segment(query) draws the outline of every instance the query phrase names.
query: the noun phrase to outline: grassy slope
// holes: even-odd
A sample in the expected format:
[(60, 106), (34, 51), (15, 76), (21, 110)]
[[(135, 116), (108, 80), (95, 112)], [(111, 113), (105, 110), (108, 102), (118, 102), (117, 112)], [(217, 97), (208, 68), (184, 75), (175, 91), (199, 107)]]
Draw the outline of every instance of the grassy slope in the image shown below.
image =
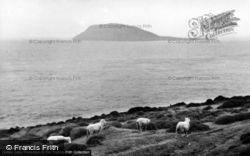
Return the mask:
[(116, 128), (110, 128), (102, 133), (106, 136), (106, 140), (104, 141), (102, 146), (98, 146), (91, 148), (93, 151), (93, 155), (98, 155), (102, 156), (107, 155), (132, 156), (140, 156), (177, 155), (215, 155), (224, 154), (228, 155), (233, 153), (238, 154), (242, 149), (248, 145), (242, 145), (239, 139), (241, 135), (245, 133), (250, 132), (250, 120), (246, 120), (228, 125), (218, 125), (211, 123), (207, 123), (211, 126), (211, 130), (203, 132), (195, 132), (191, 133), (188, 137), (183, 137), (180, 135), (177, 136), (173, 133), (167, 133), (163, 130), (151, 131), (140, 133), (136, 130), (132, 130)]
[[(7, 130), (0, 130), (0, 139), (31, 139), (35, 140), (44, 139), (51, 135), (59, 135), (64, 127), (79, 128), (80, 127), (84, 129), (87, 124), (98, 121), (102, 118), (104, 118), (108, 121), (109, 125), (100, 135), (104, 137), (104, 141), (101, 141), (101, 145), (88, 146), (92, 151), (93, 155), (114, 155), (134, 156), (174, 155), (238, 155), (247, 148), (250, 149), (250, 144), (243, 144), (240, 140), (240, 136), (250, 131), (250, 120), (249, 116), (239, 121), (238, 120), (229, 124), (216, 124), (216, 120), (226, 115), (231, 115), (231, 119), (236, 115), (249, 112), (250, 97), (239, 97), (225, 98), (220, 97), (211, 101), (195, 104), (192, 103), (188, 105), (182, 104), (169, 107), (155, 108), (135, 108), (123, 113), (114, 112), (106, 115), (96, 116), (88, 119), (78, 118), (71, 119), (65, 122), (55, 123), (51, 123), (44, 125), (40, 125), (24, 128), (14, 128)], [(186, 116), (190, 117), (192, 121), (199, 121), (200, 123), (195, 123), (189, 137), (182, 137), (179, 135), (175, 137), (174, 129), (176, 124), (175, 121), (183, 120)], [(151, 130), (140, 133), (137, 131), (134, 122), (137, 117), (147, 117), (151, 119), (153, 124), (156, 128)], [(73, 140), (73, 143), (80, 144), (86, 144), (87, 139), (84, 131), (78, 132), (77, 138)], [(235, 104), (225, 105), (227, 101), (235, 102)], [(210, 129), (204, 128), (204, 125), (208, 125)]]

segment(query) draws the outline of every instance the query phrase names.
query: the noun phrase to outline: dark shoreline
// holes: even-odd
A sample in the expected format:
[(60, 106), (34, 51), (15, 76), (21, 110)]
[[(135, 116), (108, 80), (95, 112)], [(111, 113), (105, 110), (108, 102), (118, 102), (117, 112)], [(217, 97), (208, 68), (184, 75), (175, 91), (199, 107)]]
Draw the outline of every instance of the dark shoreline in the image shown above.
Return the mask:
[(138, 112), (142, 112), (159, 111), (166, 110), (170, 108), (177, 107), (188, 107), (186, 108), (192, 107), (196, 107), (213, 105), (218, 104), (224, 102), (228, 100), (250, 100), (250, 95), (242, 96), (237, 96), (227, 97), (220, 95), (212, 99), (208, 99), (204, 102), (196, 103), (190, 102), (192, 103), (179, 102), (172, 105), (171, 103), (169, 106), (161, 107), (154, 107), (146, 106), (142, 107), (140, 106), (136, 107), (132, 107), (127, 110), (129, 111), (119, 112), (114, 110), (107, 114), (103, 113), (100, 115), (95, 115), (91, 117), (87, 118), (77, 117), (73, 117), (70, 119), (64, 120), (66, 121), (51, 122), (43, 124), (38, 124), (33, 126), (21, 127), (17, 126), (8, 128), (5, 128), (11, 130), (11, 129), (28, 128), (41, 127), (41, 126), (61, 124), (71, 122), (76, 122), (80, 120), (83, 121), (90, 122), (105, 118), (113, 117), (115, 116), (116, 117), (120, 115), (126, 115)]

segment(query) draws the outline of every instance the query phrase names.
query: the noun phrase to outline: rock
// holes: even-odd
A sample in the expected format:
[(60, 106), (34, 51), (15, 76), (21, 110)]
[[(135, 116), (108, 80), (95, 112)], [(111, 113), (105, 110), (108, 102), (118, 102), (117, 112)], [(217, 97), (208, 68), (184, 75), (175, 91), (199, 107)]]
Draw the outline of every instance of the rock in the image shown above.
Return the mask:
[(86, 128), (82, 127), (76, 127), (72, 129), (70, 133), (70, 136), (72, 140), (77, 139), (75, 138), (79, 138), (83, 136), (87, 135), (87, 131)]
[(67, 127), (63, 127), (60, 131), (59, 134), (63, 135), (61, 136), (66, 136), (66, 137), (70, 136), (71, 130), (74, 128), (71, 126), (65, 126)]
[(83, 121), (79, 122), (76, 124), (79, 126), (88, 126), (89, 124), (87, 122)]
[(228, 115), (222, 116), (216, 119), (215, 123), (218, 124), (228, 124), (233, 123), (239, 121), (250, 119), (250, 112), (246, 113), (241, 113), (234, 115)]
[(170, 119), (170, 121), (162, 120), (158, 120), (154, 122), (155, 125), (157, 129), (168, 129), (168, 133), (169, 132), (171, 131), (172, 133), (173, 128), (174, 130), (178, 121), (176, 120), (171, 121)]
[(189, 107), (198, 107), (202, 105), (199, 103), (190, 103), (186, 106)]
[(49, 144), (58, 145), (64, 145), (62, 144), (66, 143), (68, 142), (65, 140), (49, 140), (49, 142), (48, 140)]
[(18, 138), (17, 140), (42, 140), (46, 138), (39, 136), (38, 136), (34, 134), (27, 133), (26, 135), (25, 133), (25, 135)]
[(246, 144), (250, 143), (250, 132), (247, 133), (243, 134), (242, 134), (240, 138), (240, 139), (242, 143), (242, 144)]
[(113, 121), (109, 123), (109, 125), (117, 128), (121, 128), (122, 126), (123, 125), (119, 122), (117, 121)]
[(205, 131), (210, 130), (209, 126), (204, 124), (197, 120), (191, 120), (190, 125), (190, 132), (203, 131)]
[(47, 137), (52, 135), (53, 134), (59, 134), (59, 133), (61, 129), (60, 127), (55, 127), (51, 128), (46, 132), (43, 134), (43, 137)]
[(145, 113), (146, 112), (140, 111), (136, 113), (138, 116), (143, 116)]
[(82, 151), (87, 149), (87, 146), (83, 144), (71, 143), (65, 143), (64, 146), (64, 150), (69, 151)]
[(178, 103), (175, 104), (169, 106), (171, 107), (175, 107), (186, 106), (186, 103), (182, 102)]
[(244, 104), (248, 103), (243, 99), (233, 99), (228, 101), (227, 101), (223, 103), (223, 104), (218, 107), (218, 109), (227, 108), (241, 107), (245, 105)]
[(163, 110), (161, 108), (151, 107), (145, 106), (147, 107), (134, 107), (129, 109), (127, 113), (130, 114), (138, 112), (142, 112), (140, 111), (144, 112), (155, 111)]
[(3, 129), (5, 130), (0, 130), (0, 138), (8, 137), (10, 134), (7, 129)]
[(206, 105), (210, 105), (215, 104), (213, 100), (212, 99), (208, 99), (204, 104)]
[(249, 156), (250, 151), (250, 147), (248, 147), (244, 149), (240, 152), (239, 156)]
[(106, 138), (102, 135), (92, 135), (94, 136), (90, 136), (86, 142), (87, 145), (90, 146), (102, 145), (102, 141)]
[(112, 111), (109, 115), (116, 117), (120, 115), (120, 113), (116, 111)]
[(214, 100), (215, 103), (219, 102), (223, 102), (229, 99), (230, 98), (225, 97), (220, 95), (221, 96), (216, 97)]
[(8, 131), (8, 133), (12, 134), (19, 131), (21, 129), (18, 127), (13, 128), (11, 127)]

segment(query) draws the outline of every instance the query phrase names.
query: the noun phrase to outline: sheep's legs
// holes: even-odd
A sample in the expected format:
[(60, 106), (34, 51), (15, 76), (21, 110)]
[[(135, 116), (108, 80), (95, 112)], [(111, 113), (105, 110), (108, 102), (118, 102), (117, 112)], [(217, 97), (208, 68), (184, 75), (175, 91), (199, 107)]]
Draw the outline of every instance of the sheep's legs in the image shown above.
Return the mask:
[(136, 123), (137, 127), (137, 128), (139, 131), (140, 133), (140, 127), (139, 123)]
[(97, 134), (100, 134), (102, 130), (102, 128), (99, 128), (97, 132)]
[(175, 136), (177, 139), (178, 135), (178, 126), (176, 129), (176, 136)]
[(188, 137), (188, 132), (185, 128), (184, 132), (185, 130), (185, 136)]
[(89, 130), (87, 128), (87, 139), (89, 135)]

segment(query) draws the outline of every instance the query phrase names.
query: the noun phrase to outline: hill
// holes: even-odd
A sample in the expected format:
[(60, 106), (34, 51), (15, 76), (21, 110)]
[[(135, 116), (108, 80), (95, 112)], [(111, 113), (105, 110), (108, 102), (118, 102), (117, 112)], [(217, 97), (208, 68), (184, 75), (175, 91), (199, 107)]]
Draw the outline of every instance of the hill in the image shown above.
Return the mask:
[(171, 40), (180, 39), (182, 38), (170, 37), (166, 36), (166, 37), (159, 36), (155, 34), (148, 31), (143, 30), (134, 26), (132, 26), (121, 24), (109, 23), (111, 24), (105, 24), (93, 25), (89, 27), (83, 32), (73, 38), (73, 40), (84, 40), (103, 41), (145, 41), (164, 40)]

